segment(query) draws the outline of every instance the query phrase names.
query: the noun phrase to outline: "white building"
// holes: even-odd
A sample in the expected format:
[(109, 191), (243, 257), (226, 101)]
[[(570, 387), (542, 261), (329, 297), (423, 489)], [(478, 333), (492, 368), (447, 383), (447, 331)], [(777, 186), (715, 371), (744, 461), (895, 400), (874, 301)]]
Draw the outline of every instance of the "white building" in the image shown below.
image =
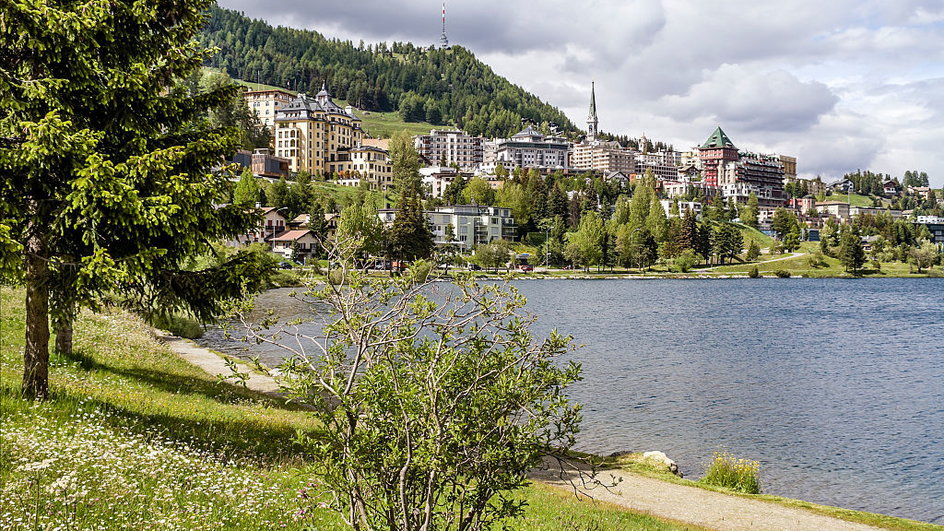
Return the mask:
[[(456, 205), (439, 207), (432, 211), (424, 212), (433, 234), (434, 240), (437, 245), (451, 244), (463, 250), (470, 250), (476, 246), (500, 239), (514, 240), (516, 227), (509, 208), (474, 205)], [(384, 224), (391, 224), (396, 216), (396, 209), (383, 209), (378, 211), (378, 215)], [(450, 225), (453, 236), (452, 241), (447, 241), (446, 236)]]
[(514, 167), (519, 168), (541, 167), (546, 168), (564, 168), (568, 166), (569, 143), (562, 137), (546, 137), (530, 126), (529, 126), (509, 139), (499, 139), (495, 141), (494, 160), (508, 162)]
[[(686, 217), (690, 213), (697, 218), (701, 216), (703, 209), (702, 203), (695, 201), (678, 201), (679, 211), (679, 217)], [(671, 212), (674, 201), (672, 200), (659, 200), (668, 217), (674, 217)]]
[(429, 135), (419, 135), (414, 138), (414, 142), (417, 152), (432, 164), (457, 165), (461, 168), (471, 169), (484, 161), (484, 138), (471, 136), (460, 130), (431, 130)]
[(635, 160), (636, 172), (641, 175), (650, 169), (659, 181), (675, 181), (679, 180), (679, 168), (681, 164), (682, 156), (680, 152), (672, 151), (658, 151), (660, 152), (640, 153), (635, 156)]
[(592, 142), (579, 144), (573, 147), (570, 157), (570, 167), (579, 170), (599, 171), (604, 173), (617, 172), (632, 174), (636, 172), (636, 152), (624, 148), (617, 142)]
[(469, 179), (474, 175), (470, 172), (458, 172), (454, 167), (432, 166), (431, 167), (421, 168), (420, 173), (422, 178), (422, 182), (429, 192), (431, 197), (437, 198), (441, 198), (446, 188), (458, 178)]

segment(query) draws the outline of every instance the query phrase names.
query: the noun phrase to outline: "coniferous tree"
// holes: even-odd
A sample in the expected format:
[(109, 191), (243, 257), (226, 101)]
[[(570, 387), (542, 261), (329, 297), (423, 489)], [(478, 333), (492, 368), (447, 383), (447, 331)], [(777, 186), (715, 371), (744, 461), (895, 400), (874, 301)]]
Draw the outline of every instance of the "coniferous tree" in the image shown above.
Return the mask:
[(247, 206), (253, 206), (260, 202), (261, 196), (260, 188), (256, 179), (248, 168), (247, 169), (243, 171), (234, 193), (233, 203), (238, 205)]
[(2, 271), (3, 278), (26, 283), (26, 335), (23, 395), (42, 399), (48, 395), (48, 319), (51, 313), (61, 332), (69, 334), (77, 306), (90, 303), (106, 290), (130, 297), (131, 303), (147, 309), (188, 310), (207, 320), (219, 311), (221, 300), (241, 295), (244, 286), (257, 287), (265, 278), (265, 266), (246, 251), (219, 265), (201, 271), (185, 271), (183, 267), (194, 255), (207, 251), (210, 242), (244, 233), (259, 222), (257, 216), (239, 205), (220, 206), (228, 201), (233, 188), (226, 175), (209, 170), (240, 146), (240, 131), (230, 127), (211, 127), (206, 113), (232, 99), (236, 88), (227, 84), (195, 97), (175, 87), (175, 80), (190, 76), (207, 56), (192, 39), (204, 23), (204, 14), (212, 2), (195, 0), (166, 3), (129, 2), (42, 3), (14, 0), (12, 8), (4, 8), (0, 34), (0, 139), (0, 248), (4, 252), (0, 265), (20, 264)]

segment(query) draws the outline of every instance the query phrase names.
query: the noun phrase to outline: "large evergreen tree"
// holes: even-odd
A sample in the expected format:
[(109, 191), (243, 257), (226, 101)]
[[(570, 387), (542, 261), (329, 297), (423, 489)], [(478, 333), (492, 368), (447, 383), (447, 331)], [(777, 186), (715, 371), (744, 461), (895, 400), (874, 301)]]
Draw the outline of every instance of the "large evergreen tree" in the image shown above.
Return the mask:
[(176, 81), (196, 70), (207, 55), (193, 39), (204, 22), (204, 14), (213, 2), (202, 0), (181, 0), (156, 3), (121, 1), (62, 2), (17, 0), (4, 3), (0, 28), (0, 208), (3, 277), (26, 284), (26, 336), (23, 395), (43, 399), (48, 395), (48, 316), (68, 324), (78, 305), (91, 303), (100, 292), (117, 289), (149, 307), (188, 308), (205, 319), (219, 309), (220, 298), (238, 295), (244, 279), (262, 277), (248, 253), (241, 253), (228, 262), (208, 270), (187, 272), (180, 269), (186, 258), (206, 250), (211, 241), (247, 231), (258, 219), (239, 206), (221, 207), (232, 191), (227, 176), (207, 171), (240, 145), (240, 132), (233, 128), (210, 127), (206, 112), (233, 97), (234, 87), (221, 85), (211, 92), (192, 95), (174, 88)]

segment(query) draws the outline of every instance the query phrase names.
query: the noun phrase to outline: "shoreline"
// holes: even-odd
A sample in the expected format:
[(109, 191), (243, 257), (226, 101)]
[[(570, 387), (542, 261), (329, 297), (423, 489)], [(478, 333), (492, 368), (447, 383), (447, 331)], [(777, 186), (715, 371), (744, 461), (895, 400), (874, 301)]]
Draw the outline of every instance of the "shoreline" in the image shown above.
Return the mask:
[[(654, 468), (642, 472), (617, 466), (608, 466), (600, 469), (601, 480), (606, 481), (611, 475), (621, 482), (615, 489), (600, 488), (589, 492), (592, 503), (598, 500), (612, 503), (626, 509), (693, 525), (728, 530), (749, 529), (759, 525), (763, 528), (794, 529), (831, 529), (858, 530), (907, 528), (936, 529), (936, 524), (876, 513), (830, 506), (769, 494), (750, 495), (704, 485), (695, 481), (678, 478), (668, 471)], [(154, 337), (183, 359), (213, 376), (230, 372), (224, 360), (231, 359), (251, 376), (245, 381), (247, 389), (284, 400), (277, 390), (278, 384), (275, 378), (257, 373), (242, 360), (231, 357), (186, 339), (155, 330)], [(574, 492), (567, 473), (547, 467), (533, 470), (528, 477), (555, 489)], [(587, 492), (577, 497), (587, 500)]]

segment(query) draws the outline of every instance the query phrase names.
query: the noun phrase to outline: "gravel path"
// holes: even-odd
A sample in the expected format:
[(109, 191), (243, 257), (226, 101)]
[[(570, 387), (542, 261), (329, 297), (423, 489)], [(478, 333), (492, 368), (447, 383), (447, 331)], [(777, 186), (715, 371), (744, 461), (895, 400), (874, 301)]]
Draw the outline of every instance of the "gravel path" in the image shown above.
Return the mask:
[[(813, 513), (802, 509), (785, 507), (769, 502), (738, 497), (658, 480), (620, 471), (606, 470), (598, 475), (601, 481), (609, 484), (612, 476), (620, 481), (617, 486), (607, 490), (600, 486), (584, 491), (595, 499), (612, 503), (634, 511), (707, 528), (721, 530), (814, 530), (818, 531), (847, 530), (868, 530), (879, 529), (866, 525), (852, 523)], [(221, 356), (188, 340), (159, 333), (159, 339), (184, 359), (201, 368), (211, 375), (227, 375), (231, 372)], [(571, 480), (578, 481), (578, 474), (574, 471), (563, 473), (556, 464), (548, 463), (546, 469), (533, 471), (531, 478), (544, 483), (573, 491)], [(278, 384), (270, 377), (246, 370), (250, 375), (246, 383), (248, 388), (275, 397), (280, 397)]]

